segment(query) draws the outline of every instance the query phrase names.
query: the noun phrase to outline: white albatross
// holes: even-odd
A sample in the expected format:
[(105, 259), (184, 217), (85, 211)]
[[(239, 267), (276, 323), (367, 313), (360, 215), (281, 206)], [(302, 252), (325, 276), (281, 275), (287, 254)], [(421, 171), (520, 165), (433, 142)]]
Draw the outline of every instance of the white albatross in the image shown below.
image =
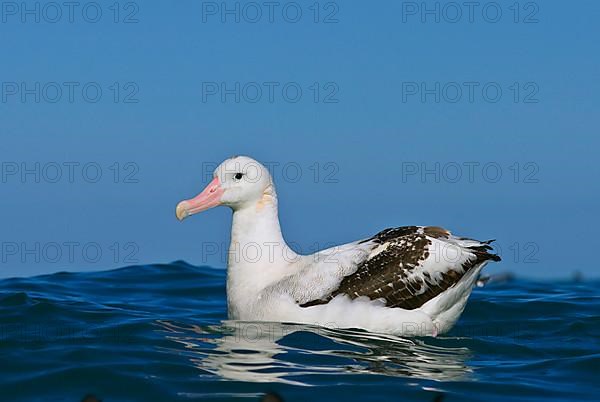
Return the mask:
[(233, 209), (232, 227), (227, 270), (227, 291), (228, 315), (231, 320), (289, 322), (343, 328), (359, 328), (374, 332), (402, 335), (435, 335), (449, 331), (461, 314), (481, 269), (489, 261), (500, 261), (499, 256), (490, 253), (489, 243), (455, 236), (440, 227), (410, 226), (386, 229), (372, 237), (320, 251), (311, 255), (298, 255), (286, 244), (280, 229), (277, 198), (272, 177), (265, 167), (251, 158), (239, 156), (225, 161), (214, 170), (213, 179), (200, 194), (177, 205), (176, 214), (179, 220), (221, 204)]

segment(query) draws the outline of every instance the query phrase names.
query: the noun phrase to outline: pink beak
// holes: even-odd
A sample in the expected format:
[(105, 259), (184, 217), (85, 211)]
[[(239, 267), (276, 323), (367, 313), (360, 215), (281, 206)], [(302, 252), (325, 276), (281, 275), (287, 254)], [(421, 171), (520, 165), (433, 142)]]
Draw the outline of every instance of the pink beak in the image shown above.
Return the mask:
[(176, 208), (176, 216), (180, 221), (191, 215), (198, 213), (219, 205), (224, 191), (221, 186), (218, 177), (215, 177), (202, 192), (192, 199), (181, 201)]

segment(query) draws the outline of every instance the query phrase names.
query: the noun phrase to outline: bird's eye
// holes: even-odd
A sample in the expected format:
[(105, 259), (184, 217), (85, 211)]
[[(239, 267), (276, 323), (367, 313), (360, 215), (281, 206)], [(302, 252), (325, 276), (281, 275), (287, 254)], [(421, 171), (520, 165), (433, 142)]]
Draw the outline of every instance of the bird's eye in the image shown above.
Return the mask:
[(241, 180), (243, 176), (243, 173), (236, 173), (234, 177), (237, 180)]

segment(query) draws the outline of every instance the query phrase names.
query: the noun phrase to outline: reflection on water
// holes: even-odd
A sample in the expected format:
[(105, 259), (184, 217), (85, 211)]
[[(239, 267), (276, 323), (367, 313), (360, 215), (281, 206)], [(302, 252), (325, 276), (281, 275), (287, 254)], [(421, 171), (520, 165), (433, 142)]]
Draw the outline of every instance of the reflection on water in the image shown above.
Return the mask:
[(443, 343), (445, 339), (406, 339), (388, 335), (374, 334), (357, 330), (343, 330), (303, 325), (260, 322), (225, 321), (220, 325), (192, 326), (168, 321), (157, 321), (158, 330), (175, 344), (165, 352), (182, 354), (188, 357), (191, 363), (207, 375), (216, 375), (223, 379), (253, 382), (276, 382), (298, 385), (313, 385), (305, 379), (312, 374), (375, 374), (447, 381), (467, 379), (472, 371), (465, 363), (471, 355), (469, 349), (462, 347), (437, 346), (433, 343)]

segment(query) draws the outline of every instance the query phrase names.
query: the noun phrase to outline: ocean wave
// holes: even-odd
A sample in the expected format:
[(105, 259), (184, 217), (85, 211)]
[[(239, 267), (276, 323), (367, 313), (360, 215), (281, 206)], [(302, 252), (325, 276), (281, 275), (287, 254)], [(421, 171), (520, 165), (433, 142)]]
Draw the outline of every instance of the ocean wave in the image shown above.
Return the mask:
[(459, 400), (534, 400), (595, 399), (598, 390), (594, 378), (600, 366), (600, 287), (598, 282), (536, 282), (517, 279), (476, 288), (458, 325), (449, 334), (435, 338), (402, 338), (356, 330), (342, 330), (295, 324), (227, 321), (226, 317), (225, 270), (208, 267), (198, 267), (179, 261), (169, 264), (134, 266), (108, 271), (84, 273), (59, 273), (29, 278), (14, 278), (0, 281), (0, 350), (7, 364), (0, 365), (0, 383), (4, 400), (78, 400), (90, 391), (107, 401), (146, 400), (186, 400), (210, 396), (214, 399), (252, 398), (274, 389), (288, 400), (302, 400), (317, 392), (329, 398), (396, 399), (400, 393), (405, 399), (430, 400), (441, 394)]

